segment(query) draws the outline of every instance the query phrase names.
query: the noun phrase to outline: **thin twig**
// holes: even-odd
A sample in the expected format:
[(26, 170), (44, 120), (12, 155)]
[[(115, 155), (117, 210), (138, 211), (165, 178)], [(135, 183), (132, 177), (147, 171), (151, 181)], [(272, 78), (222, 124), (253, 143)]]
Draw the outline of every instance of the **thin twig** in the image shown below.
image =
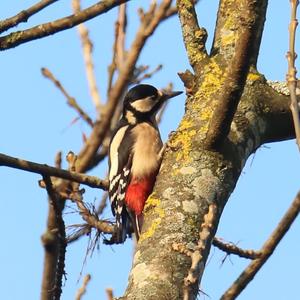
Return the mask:
[[(95, 73), (94, 70), (93, 55), (92, 57), (93, 47), (93, 43), (89, 37), (89, 33), (87, 27), (82, 23), (77, 26), (82, 46), (83, 52), (84, 62), (85, 60), (86, 74), (88, 83), (91, 97), (98, 113), (100, 113), (102, 107), (100, 93), (97, 86)], [(79, 13), (81, 11), (80, 4), (80, 0), (73, 0), (72, 2), (73, 10), (75, 14)]]
[(160, 63), (156, 68), (149, 72), (143, 74), (137, 78), (133, 79), (132, 83), (137, 84), (138, 84), (144, 80), (144, 79), (148, 79), (152, 77), (155, 74), (161, 70), (163, 66)]
[(214, 228), (213, 224), (216, 220), (217, 212), (217, 208), (215, 204), (210, 204), (207, 213), (204, 217), (204, 221), (201, 225), (201, 228), (199, 234), (199, 238), (198, 243), (194, 250), (187, 250), (189, 249), (184, 250), (184, 253), (191, 258), (191, 266), (188, 272), (188, 275), (184, 278), (183, 295), (183, 299), (186, 300), (194, 299), (196, 294), (197, 294), (197, 290), (196, 286), (199, 279), (201, 277), (204, 270), (203, 254), (208, 245), (209, 245), (213, 235), (212, 228)]
[(107, 206), (108, 192), (104, 192), (102, 196), (101, 200), (98, 206), (96, 211), (99, 217), (102, 214), (106, 206)]
[(1, 33), (23, 22), (27, 22), (30, 17), (39, 12), (48, 6), (59, 0), (42, 0), (27, 9), (23, 10), (16, 15), (12, 17), (6, 19), (2, 21), (0, 21), (0, 33)]
[(251, 259), (255, 259), (261, 256), (261, 253), (257, 251), (249, 249), (243, 249), (230, 242), (231, 243), (225, 242), (221, 239), (217, 237), (214, 237), (212, 244), (216, 247), (225, 252), (228, 254), (234, 254), (239, 256), (240, 257)]
[(119, 5), (118, 25), (118, 30), (116, 48), (116, 65), (119, 70), (121, 70), (125, 61), (125, 44), (126, 30), (127, 22), (126, 7), (126, 3)]
[(221, 300), (231, 300), (236, 298), (244, 289), (254, 277), (263, 265), (272, 254), (279, 243), (284, 236), (287, 232), (294, 221), (298, 215), (300, 211), (300, 193), (299, 191), (296, 197), (287, 211), (275, 229), (263, 246), (259, 252), (261, 253), (260, 258), (254, 259), (235, 281), (229, 289), (225, 292), (221, 298)]
[(0, 51), (15, 47), (19, 45), (30, 41), (48, 36), (56, 33), (73, 27), (83, 22), (91, 19), (96, 17), (125, 2), (130, 0), (103, 0), (83, 10), (77, 14), (75, 14), (50, 22), (38, 25), (29, 29), (21, 31), (17, 31), (12, 33), (5, 36), (0, 37)]
[(113, 223), (107, 221), (101, 220), (100, 220), (96, 211), (91, 211), (87, 208), (86, 204), (83, 201), (83, 199), (82, 195), (83, 191), (73, 191), (69, 194), (65, 196), (76, 204), (80, 214), (82, 216), (83, 220), (87, 222), (90, 226), (96, 229), (100, 232), (109, 234), (113, 233), (114, 229), (114, 227)]
[(291, 101), (290, 108), (292, 113), (297, 143), (300, 151), (300, 123), (299, 106), (296, 93), (297, 83), (296, 72), (297, 74), (295, 63), (297, 55), (295, 52), (295, 47), (296, 29), (298, 24), (297, 15), (297, 9), (299, 2), (298, 0), (290, 0), (291, 6), (291, 19), (289, 27), (289, 51), (287, 52), (288, 68), (288, 72), (286, 77), (287, 79), (287, 84), (289, 89)]
[[(89, 235), (94, 227), (87, 223), (83, 224), (77, 225), (74, 225), (68, 226), (73, 229), (77, 228), (72, 233), (68, 234), (67, 241), (69, 243), (76, 241), (83, 236)], [(98, 220), (97, 223), (97, 227), (94, 229), (96, 229), (103, 233), (111, 233), (111, 227), (107, 227), (109, 226), (113, 226), (111, 222), (102, 223), (106, 221), (101, 220), (103, 221)], [(107, 196), (108, 198), (108, 193), (104, 193), (101, 201), (98, 207), (95, 212), (98, 216), (98, 217), (102, 214), (103, 210), (106, 206)], [(66, 199), (70, 198), (70, 195), (66, 194), (61, 194), (61, 197), (62, 196)], [(105, 230), (108, 228), (110, 230)], [(105, 226), (102, 225), (105, 224)]]
[(62, 85), (59, 80), (57, 80), (50, 70), (46, 68), (41, 68), (41, 71), (43, 75), (44, 76), (54, 83), (54, 84), (62, 93), (66, 98), (67, 100), (67, 104), (75, 109), (82, 118), (83, 119), (92, 127), (94, 126), (94, 124), (92, 120), (88, 115), (79, 105), (74, 97), (70, 96), (63, 86)]
[(5, 166), (14, 168), (43, 175), (57, 177), (87, 185), (94, 188), (98, 188), (102, 189), (107, 190), (108, 186), (108, 182), (100, 179), (96, 177), (80, 173), (67, 171), (67, 170), (60, 169), (46, 165), (47, 164), (40, 164), (33, 162), (13, 157), (5, 155), (0, 152), (0, 166)]
[(92, 227), (88, 224), (84, 223), (86, 224), (75, 225), (71, 225), (67, 227), (68, 231), (71, 227), (73, 229), (72, 233), (69, 233), (67, 237), (67, 242), (68, 244), (76, 241), (80, 238), (85, 235), (89, 235), (91, 233)]
[(112, 61), (108, 68), (108, 81), (107, 94), (108, 96), (112, 87), (114, 74), (118, 68), (120, 72), (123, 65), (125, 62), (125, 40), (127, 20), (126, 19), (126, 3), (125, 3), (119, 6), (119, 12), (118, 17), (115, 23), (115, 36), (114, 40), (113, 49)]
[(113, 84), (114, 73), (115, 74), (117, 68), (116, 63), (116, 59), (117, 43), (119, 30), (118, 29), (119, 26), (118, 19), (115, 23), (115, 35), (112, 52), (113, 52), (112, 57), (112, 61), (110, 65), (108, 67), (108, 81), (107, 92), (107, 96), (108, 98)]
[(82, 296), (86, 293), (86, 289), (88, 284), (91, 279), (91, 275), (89, 274), (88, 274), (84, 277), (83, 282), (83, 284), (82, 285), (77, 292), (76, 297), (75, 295), (75, 300), (81, 300)]

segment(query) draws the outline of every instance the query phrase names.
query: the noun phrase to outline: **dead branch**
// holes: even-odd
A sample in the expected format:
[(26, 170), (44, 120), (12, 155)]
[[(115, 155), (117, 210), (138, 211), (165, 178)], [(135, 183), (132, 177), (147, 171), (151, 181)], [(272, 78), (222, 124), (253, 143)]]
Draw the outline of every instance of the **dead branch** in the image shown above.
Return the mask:
[[(156, 68), (151, 71), (148, 72), (143, 74), (139, 77), (138, 78), (138, 74), (133, 80), (132, 83), (137, 84), (141, 83), (144, 79), (148, 79), (152, 77), (155, 74), (161, 70), (163, 66), (160, 63)], [(148, 69), (148, 65), (147, 67), (146, 71)]]
[(109, 97), (109, 94), (112, 87), (114, 75), (117, 69), (116, 60), (117, 43), (119, 30), (118, 29), (119, 26), (118, 19), (115, 23), (115, 36), (113, 46), (112, 52), (113, 51), (112, 57), (112, 61), (110, 65), (108, 67), (108, 80), (107, 93), (107, 97)]
[(49, 166), (45, 164), (40, 164), (33, 162), (5, 155), (0, 152), (0, 166), (5, 166), (22, 170), (47, 176), (51, 176), (73, 181), (90, 186), (90, 187), (103, 189), (106, 190), (108, 186), (108, 182), (100, 179), (94, 176), (90, 176), (82, 173), (72, 172), (57, 168)]
[(5, 36), (0, 37), (0, 51), (12, 48), (24, 43), (37, 39), (45, 37), (56, 33), (73, 27), (83, 22), (91, 19), (102, 14), (119, 5), (129, 0), (103, 0), (83, 10), (77, 14), (75, 14), (50, 22), (38, 25), (34, 27), (21, 31), (17, 31), (12, 33)]
[[(65, 224), (62, 215), (63, 204), (61, 200), (56, 192), (53, 188), (51, 180), (49, 176), (43, 176), (43, 181), (45, 182), (46, 188), (49, 198), (49, 203), (52, 208), (54, 212), (54, 219), (55, 227), (51, 230), (55, 230), (56, 239), (56, 244), (51, 246), (55, 246), (55, 251), (52, 251), (45, 256), (45, 265), (52, 263), (53, 265), (49, 268), (51, 272), (47, 272), (48, 268), (45, 267), (43, 277), (42, 299), (49, 299), (49, 291), (52, 295), (51, 299), (59, 300), (61, 295), (62, 289), (62, 279), (65, 274), (65, 260), (66, 244)], [(47, 252), (47, 248), (44, 242), (45, 249)], [(50, 253), (51, 257), (48, 257)], [(42, 241), (45, 242), (45, 239)]]
[[(98, 113), (100, 113), (101, 107), (102, 107), (100, 93), (97, 86), (95, 73), (94, 70), (94, 66), (92, 53), (93, 49), (93, 44), (89, 37), (89, 33), (87, 27), (82, 23), (78, 25), (78, 30), (82, 46), (86, 70), (86, 74), (89, 88), (91, 97)], [(72, 3), (74, 13), (77, 14), (81, 11), (80, 4), (80, 0), (73, 0)]]
[(61, 193), (61, 195), (69, 199), (76, 204), (80, 214), (81, 215), (83, 220), (87, 222), (89, 226), (96, 229), (100, 232), (110, 234), (112, 234), (114, 229), (113, 223), (112, 223), (108, 221), (100, 220), (96, 211), (92, 211), (88, 209), (86, 205), (83, 201), (83, 197), (82, 196), (84, 192), (84, 190), (81, 190), (77, 191), (73, 191), (67, 194)]
[(298, 215), (300, 211), (300, 193), (299, 191), (296, 197), (287, 211), (275, 229), (268, 239), (264, 244), (260, 251), (261, 255), (256, 259), (254, 259), (235, 281), (229, 289), (225, 292), (221, 298), (221, 300), (231, 300), (236, 298), (245, 288), (254, 277), (268, 259), (270, 257), (281, 240), (287, 232), (294, 221)]
[(297, 74), (295, 63), (297, 56), (295, 52), (295, 47), (296, 29), (298, 24), (297, 15), (297, 9), (299, 2), (298, 0), (290, 0), (291, 6), (291, 21), (289, 27), (289, 51), (287, 52), (288, 68), (288, 72), (286, 77), (289, 90), (290, 94), (291, 101), (290, 108), (292, 113), (294, 125), (296, 136), (296, 141), (298, 145), (300, 151), (300, 121), (299, 106), (296, 93), (297, 83), (296, 72)]
[(126, 32), (127, 20), (126, 7), (126, 3), (123, 4), (119, 6), (118, 25), (118, 30), (116, 48), (116, 63), (118, 70), (122, 69), (125, 59), (125, 42)]
[(45, 68), (41, 68), (41, 71), (44, 76), (53, 82), (55, 86), (59, 89), (66, 98), (67, 99), (67, 103), (69, 106), (74, 108), (82, 118), (84, 120), (92, 127), (94, 126), (94, 124), (92, 120), (88, 115), (79, 105), (74, 97), (70, 96), (63, 86), (62, 85), (55, 77), (49, 69)]
[(12, 17), (6, 19), (2, 21), (0, 21), (0, 33), (1, 33), (13, 27), (14, 27), (23, 22), (27, 22), (30, 17), (39, 12), (48, 6), (59, 0), (42, 0), (27, 9), (23, 10), (16, 15)]
[(225, 252), (228, 254), (234, 254), (244, 258), (251, 259), (256, 259), (261, 256), (261, 253), (255, 250), (243, 249), (230, 242), (231, 243), (225, 242), (221, 239), (217, 237), (214, 237), (212, 244), (216, 247)]
[(77, 292), (76, 297), (75, 295), (75, 300), (81, 300), (82, 296), (86, 293), (86, 289), (88, 284), (91, 279), (91, 275), (89, 274), (88, 274), (84, 277), (83, 282), (83, 284), (82, 285)]
[(119, 68), (119, 72), (123, 66), (125, 58), (125, 44), (126, 30), (127, 22), (126, 7), (126, 3), (125, 3), (119, 6), (119, 10), (118, 17), (115, 23), (115, 36), (114, 40), (113, 49), (112, 61), (108, 68), (108, 80), (107, 95), (109, 95), (109, 93), (112, 87), (114, 74)]
[(73, 233), (69, 233), (67, 237), (67, 242), (68, 244), (76, 241), (80, 238), (85, 235), (89, 235), (91, 233), (92, 227), (89, 225), (85, 223), (86, 224), (72, 225), (68, 226), (67, 229), (73, 228), (71, 229), (75, 230), (71, 232)]

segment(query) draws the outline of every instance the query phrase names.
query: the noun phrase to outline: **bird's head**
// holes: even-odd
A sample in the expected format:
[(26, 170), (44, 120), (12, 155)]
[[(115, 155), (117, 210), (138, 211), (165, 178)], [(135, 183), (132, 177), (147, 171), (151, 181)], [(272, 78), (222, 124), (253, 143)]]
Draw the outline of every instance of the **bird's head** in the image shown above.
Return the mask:
[(158, 90), (154, 87), (150, 85), (143, 84), (139, 84), (129, 90), (124, 99), (123, 108), (123, 115), (130, 123), (134, 123), (138, 120), (143, 120), (152, 119), (167, 100), (178, 95), (182, 93), (181, 91), (175, 91), (169, 92)]

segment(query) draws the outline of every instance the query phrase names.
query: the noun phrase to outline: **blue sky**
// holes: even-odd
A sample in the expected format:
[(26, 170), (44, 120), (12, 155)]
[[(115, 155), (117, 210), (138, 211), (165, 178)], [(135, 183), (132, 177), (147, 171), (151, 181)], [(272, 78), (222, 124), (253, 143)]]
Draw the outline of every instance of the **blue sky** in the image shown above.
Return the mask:
[[(1, 75), (0, 146), (3, 153), (22, 158), (52, 165), (57, 151), (61, 149), (65, 155), (70, 149), (77, 153), (82, 145), (82, 133), (88, 133), (88, 127), (81, 121), (70, 127), (70, 123), (76, 116), (75, 112), (67, 106), (64, 98), (40, 72), (41, 67), (48, 67), (93, 118), (95, 113), (88, 91), (80, 45), (76, 31), (72, 29), (44, 39), (28, 43), (0, 53)], [(258, 249), (275, 227), (299, 189), (299, 154), (294, 141), (264, 145), (250, 157), (223, 214), (217, 235), (232, 242), (238, 242), (241, 247)], [(1, 200), (0, 225), (2, 229), (0, 255), (0, 266), (1, 296), (5, 299), (39, 299), (43, 259), (43, 250), (39, 239), (44, 230), (47, 211), (47, 196), (38, 186), (39, 175), (1, 167), (0, 171), (1, 185)], [(300, 276), (300, 245), (299, 240), (300, 220), (296, 221), (272, 257), (239, 299), (243, 300), (262, 299), (284, 300), (295, 299), (298, 294), (298, 280)], [(189, 68), (182, 41), (179, 22), (176, 16), (161, 25), (154, 36), (149, 40), (139, 62), (154, 68), (161, 62), (164, 66), (163, 70), (147, 82), (162, 88), (172, 81), (176, 90), (182, 90), (183, 86), (176, 73)], [(105, 288), (112, 287), (116, 296), (121, 295), (126, 285), (133, 252), (132, 245), (129, 240), (125, 245), (109, 247), (102, 245), (86, 263), (82, 274), (90, 273), (92, 277), (85, 299), (105, 299)], [(267, 20), (259, 59), (258, 68), (270, 80), (284, 80), (287, 66), (285, 55), (288, 41), (287, 31), (289, 16), (289, 2), (269, 1)], [(104, 100), (107, 81), (107, 66), (111, 58), (113, 26), (117, 11), (114, 10), (87, 23), (94, 43), (94, 58), (98, 83)], [(216, 249), (212, 249), (201, 288), (212, 299), (217, 299), (249, 262), (233, 256), (221, 265), (224, 254)], [(87, 237), (68, 247), (66, 265), (67, 279), (65, 283), (62, 299), (72, 299), (80, 285), (80, 275), (87, 245)], [(161, 127), (162, 135), (165, 140), (170, 130), (175, 130), (184, 111), (184, 95), (171, 101)], [(202, 0), (197, 7), (200, 25), (207, 28), (209, 35), (208, 44), (212, 40), (218, 0)], [(32, 18), (29, 23), (18, 26), (18, 30), (63, 16), (70, 12), (70, 1), (60, 1)], [(0, 18), (9, 17), (36, 1), (14, 1), (1, 1)], [(139, 4), (147, 5), (148, 1), (132, 1), (129, 7), (128, 47), (132, 41), (138, 20), (136, 9)], [(98, 190), (88, 189), (85, 199), (97, 203), (102, 196)], [(103, 177), (106, 171), (106, 162), (93, 170), (91, 174)], [(64, 215), (68, 224), (79, 223), (80, 219), (71, 213)], [(94, 1), (86, 0), (83, 5), (87, 6)], [(110, 209), (106, 209), (105, 216), (110, 217)]]

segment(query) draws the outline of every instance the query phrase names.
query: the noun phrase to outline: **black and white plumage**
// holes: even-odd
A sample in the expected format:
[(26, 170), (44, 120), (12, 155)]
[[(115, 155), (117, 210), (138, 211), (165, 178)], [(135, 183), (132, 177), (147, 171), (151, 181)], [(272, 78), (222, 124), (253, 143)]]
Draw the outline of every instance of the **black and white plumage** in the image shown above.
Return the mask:
[(150, 85), (141, 84), (132, 88), (125, 97), (123, 105), (123, 114), (113, 134), (109, 149), (109, 195), (113, 214), (116, 218), (116, 228), (111, 240), (106, 240), (107, 244), (116, 243), (122, 243), (126, 240), (126, 235), (130, 235), (134, 231), (138, 240), (143, 218), (142, 212), (146, 199), (152, 191), (156, 176), (160, 167), (163, 144), (160, 135), (155, 118), (156, 114), (167, 99), (174, 97), (183, 92), (174, 92), (168, 93), (160, 91)]

